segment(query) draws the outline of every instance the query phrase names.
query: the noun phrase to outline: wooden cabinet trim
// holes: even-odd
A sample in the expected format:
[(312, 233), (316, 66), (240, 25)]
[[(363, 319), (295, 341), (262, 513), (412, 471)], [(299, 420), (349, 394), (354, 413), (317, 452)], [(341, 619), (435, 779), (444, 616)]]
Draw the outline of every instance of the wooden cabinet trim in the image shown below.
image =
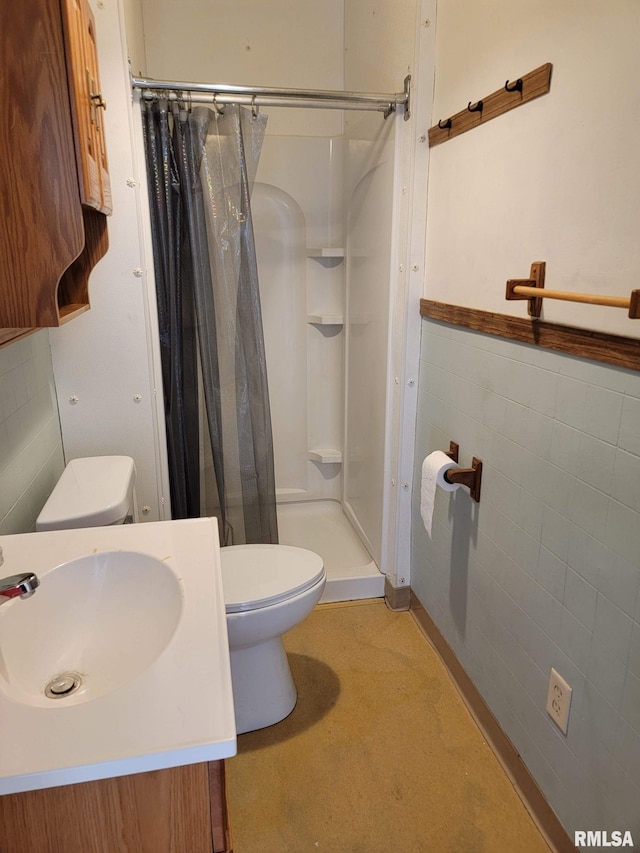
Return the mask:
[(62, 18), (67, 62), (71, 115), (73, 125), (81, 203), (106, 214), (112, 213), (111, 195), (103, 128), (104, 100), (101, 95), (94, 16), (87, 0), (61, 0)]

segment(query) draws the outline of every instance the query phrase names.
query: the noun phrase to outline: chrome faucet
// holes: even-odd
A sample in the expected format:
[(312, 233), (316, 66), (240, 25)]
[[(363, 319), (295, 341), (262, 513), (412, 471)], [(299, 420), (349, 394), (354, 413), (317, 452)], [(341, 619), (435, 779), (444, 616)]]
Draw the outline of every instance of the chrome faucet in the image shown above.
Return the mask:
[(38, 577), (32, 571), (23, 573), (3, 578), (0, 578), (0, 605), (11, 599), (18, 596), (23, 599), (30, 598), (35, 592), (40, 583)]
[[(4, 578), (0, 578), (0, 605), (13, 598), (18, 596), (23, 599), (30, 598), (34, 593), (40, 582), (37, 576), (31, 572), (28, 572), (10, 576)], [(0, 566), (4, 565), (4, 559), (2, 547), (0, 545)]]

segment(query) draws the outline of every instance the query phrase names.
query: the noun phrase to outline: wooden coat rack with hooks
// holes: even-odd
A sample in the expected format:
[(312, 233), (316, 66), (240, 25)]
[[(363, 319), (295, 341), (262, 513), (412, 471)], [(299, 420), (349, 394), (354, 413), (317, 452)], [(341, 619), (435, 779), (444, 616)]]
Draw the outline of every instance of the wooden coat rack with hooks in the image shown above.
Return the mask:
[(474, 103), (469, 102), (466, 109), (460, 111), (445, 120), (441, 120), (428, 131), (428, 138), (430, 147), (447, 141), (535, 98), (547, 93), (550, 89), (552, 63), (547, 63), (512, 81), (507, 80), (504, 86), (500, 89)]

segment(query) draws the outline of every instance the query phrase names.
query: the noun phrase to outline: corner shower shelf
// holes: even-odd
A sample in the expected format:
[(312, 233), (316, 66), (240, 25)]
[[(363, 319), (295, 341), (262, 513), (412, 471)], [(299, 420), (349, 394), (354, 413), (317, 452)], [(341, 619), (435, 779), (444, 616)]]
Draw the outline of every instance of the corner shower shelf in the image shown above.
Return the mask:
[(344, 318), (342, 314), (309, 314), (307, 317), (307, 323), (314, 325), (344, 325)]
[(317, 449), (308, 451), (308, 456), (311, 461), (327, 464), (334, 464), (342, 462), (342, 452), (335, 449)]
[(306, 250), (307, 257), (317, 259), (331, 258), (336, 259), (340, 259), (344, 258), (345, 251), (344, 248), (338, 247), (322, 247), (318, 248), (314, 247)]

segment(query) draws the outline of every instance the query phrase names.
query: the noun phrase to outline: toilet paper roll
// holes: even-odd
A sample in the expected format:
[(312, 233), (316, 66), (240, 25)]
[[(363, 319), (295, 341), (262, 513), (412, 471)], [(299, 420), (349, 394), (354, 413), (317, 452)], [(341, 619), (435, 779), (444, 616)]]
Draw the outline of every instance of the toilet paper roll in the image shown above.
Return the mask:
[(431, 538), (432, 522), (435, 499), (436, 487), (441, 487), (444, 491), (452, 492), (458, 489), (460, 484), (450, 484), (443, 478), (446, 471), (460, 467), (451, 458), (441, 451), (434, 451), (425, 458), (422, 465), (421, 498), (420, 509), (425, 528)]

